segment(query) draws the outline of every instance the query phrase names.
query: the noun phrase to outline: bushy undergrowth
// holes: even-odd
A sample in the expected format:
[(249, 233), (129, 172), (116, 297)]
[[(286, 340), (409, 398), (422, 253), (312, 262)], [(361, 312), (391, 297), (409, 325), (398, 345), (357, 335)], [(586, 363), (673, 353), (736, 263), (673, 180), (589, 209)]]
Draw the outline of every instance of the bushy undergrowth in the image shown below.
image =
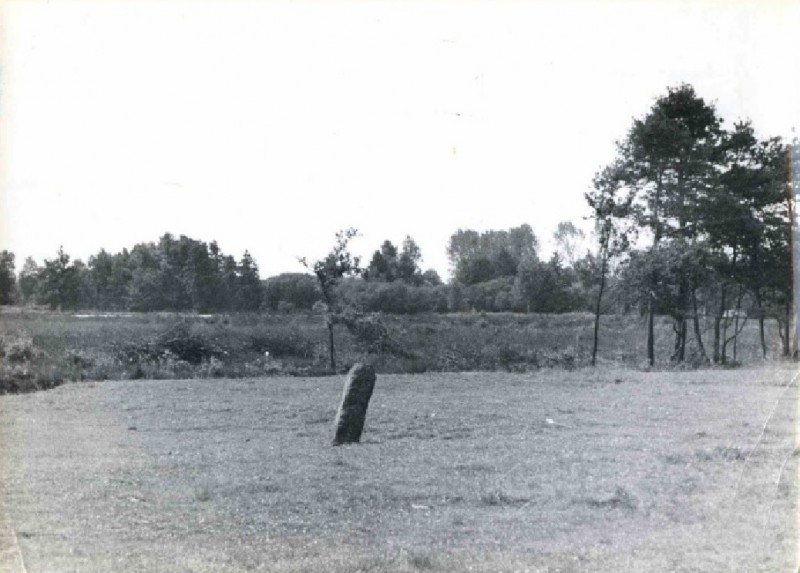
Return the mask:
[[(72, 380), (137, 379), (169, 379), (329, 374), (327, 333), (323, 316), (315, 312), (283, 314), (236, 314), (207, 316), (166, 313), (84, 316), (32, 310), (3, 308), (0, 323), (0, 392), (35, 390)], [(370, 361), (379, 372), (416, 373), (432, 371), (499, 371), (522, 372), (545, 367), (572, 369), (588, 364), (592, 341), (592, 316), (584, 313), (555, 315), (470, 313), (449, 315), (434, 314), (409, 316), (364, 314), (343, 317), (335, 326), (338, 363), (342, 372), (356, 361)], [(644, 364), (644, 324), (635, 316), (604, 316), (599, 361), (638, 367)], [(759, 360), (756, 324), (742, 334), (737, 360), (745, 363)], [(656, 353), (661, 358), (660, 367), (667, 367), (672, 339), (669, 321), (661, 319), (656, 330)], [(777, 356), (777, 335), (770, 345)]]
[(5, 336), (0, 336), (0, 394), (29, 392), (37, 390), (51, 388), (63, 382), (62, 370), (53, 365), (43, 351), (36, 346), (31, 338), (20, 336)]

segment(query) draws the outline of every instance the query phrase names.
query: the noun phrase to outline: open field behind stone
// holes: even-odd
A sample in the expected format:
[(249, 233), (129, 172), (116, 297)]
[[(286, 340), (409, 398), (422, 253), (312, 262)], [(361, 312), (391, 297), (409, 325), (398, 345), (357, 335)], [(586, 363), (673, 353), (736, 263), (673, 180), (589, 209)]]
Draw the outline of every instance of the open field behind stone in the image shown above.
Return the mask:
[(332, 423), (342, 386), (342, 377), (227, 380), (123, 381), (69, 384), (47, 392), (0, 397), (0, 462), (2, 501), (0, 571), (66, 571), (99, 572), (391, 571), (796, 572), (798, 451), (796, 439), (798, 387), (791, 368), (648, 373), (619, 369), (542, 370), (527, 374), (494, 373), (379, 375), (360, 445), (331, 447)]

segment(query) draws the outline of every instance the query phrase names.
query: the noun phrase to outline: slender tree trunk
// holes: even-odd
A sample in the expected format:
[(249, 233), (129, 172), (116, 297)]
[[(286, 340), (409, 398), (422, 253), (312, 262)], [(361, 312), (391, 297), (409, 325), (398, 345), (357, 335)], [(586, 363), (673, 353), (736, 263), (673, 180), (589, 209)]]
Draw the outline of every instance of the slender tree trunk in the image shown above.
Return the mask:
[[(735, 333), (730, 337), (724, 337), (722, 345), (722, 363), (725, 364), (727, 356), (727, 345), (731, 342), (735, 343), (733, 349), (734, 349), (733, 360), (736, 361), (736, 355), (738, 336), (745, 326), (747, 322), (747, 316), (740, 322), (737, 317), (735, 321)], [(728, 325), (727, 320), (723, 327), (726, 332)]]
[(721, 364), (727, 364), (727, 349), (730, 342), (736, 338), (737, 332), (736, 328), (735, 328), (733, 337), (728, 337), (727, 334), (730, 323), (729, 319), (725, 318), (723, 326), (722, 342), (721, 359)]
[(693, 318), (694, 332), (697, 342), (700, 354), (704, 361), (708, 362), (708, 357), (703, 344), (700, 325), (696, 293), (696, 289), (692, 286), (691, 291), (691, 295), (693, 311)]
[(681, 329), (680, 322), (680, 318), (675, 318), (672, 325), (673, 331), (675, 337), (673, 347), (673, 352), (670, 357), (671, 362), (679, 362), (680, 342), (680, 333)]
[(687, 336), (687, 317), (689, 313), (689, 290), (686, 277), (682, 277), (680, 281), (678, 301), (681, 306), (680, 317), (678, 323), (678, 328), (676, 332), (675, 351), (675, 360), (679, 363), (685, 362), (685, 351)]
[(741, 302), (743, 294), (743, 290), (740, 285), (735, 312), (734, 334), (733, 341), (733, 359), (736, 363), (737, 357), (738, 336), (741, 330), (739, 327), (739, 315), (741, 307)]
[[(727, 363), (727, 352), (726, 354), (727, 344), (731, 341), (727, 336), (728, 327), (730, 326), (730, 321), (727, 316), (724, 320), (722, 339), (723, 337), (723, 345), (721, 361), (723, 365)], [(731, 262), (731, 276), (735, 278), (738, 258), (738, 248), (734, 244)], [(738, 314), (741, 305), (742, 293), (742, 286), (740, 282), (738, 287), (738, 291), (736, 295), (736, 308), (735, 312)], [(727, 311), (726, 302), (723, 301), (723, 305), (721, 307), (721, 312), (723, 315)], [(738, 335), (738, 331), (734, 330), (734, 336)], [(723, 294), (725, 294), (724, 286), (723, 282)]]
[(758, 309), (759, 313), (759, 338), (762, 351), (762, 358), (765, 359), (767, 358), (767, 349), (765, 340), (764, 323), (764, 310), (762, 304), (760, 289), (756, 287), (755, 292), (755, 296)]
[(724, 314), (726, 305), (726, 289), (724, 283), (721, 285), (720, 304), (718, 312), (715, 317), (714, 322), (713, 362), (719, 365), (721, 358), (720, 348), (721, 324)]
[(790, 330), (791, 318), (791, 298), (787, 298), (786, 313), (784, 328), (784, 341), (783, 356), (787, 358), (791, 356)]
[(784, 308), (784, 315), (782, 319), (779, 313), (776, 317), (778, 327), (779, 337), (781, 341), (781, 356), (787, 358), (791, 356), (791, 340), (790, 336), (791, 314), (791, 294), (789, 291)]
[[(688, 305), (686, 270), (682, 262), (680, 268), (680, 275), (678, 298), (678, 305), (680, 305), (680, 316), (676, 331), (675, 349), (674, 358), (678, 363), (684, 362), (685, 356), (685, 349), (687, 329), (686, 320)], [(677, 171), (678, 215), (678, 228), (680, 232), (680, 237), (685, 239), (685, 189), (684, 182), (683, 161), (679, 158)]]
[(670, 359), (674, 362), (683, 362), (683, 345), (685, 337), (685, 318), (681, 317), (677, 317), (673, 326), (673, 331), (675, 336), (673, 353)]
[[(651, 290), (649, 294), (648, 306), (647, 343), (647, 351), (648, 363), (652, 368), (654, 365), (654, 330), (655, 294), (654, 290), (655, 286), (655, 277), (651, 277), (652, 282), (650, 286)], [(653, 241), (653, 252), (658, 247), (661, 237), (661, 226), (659, 218), (659, 212), (663, 177), (663, 173), (660, 169), (657, 173), (656, 182), (655, 199), (653, 205), (653, 213), (652, 224), (654, 236)]]
[(727, 338), (724, 338), (726, 334), (727, 327), (723, 330), (725, 330), (725, 334), (723, 334), (723, 341), (721, 347), (720, 364), (725, 365), (727, 362), (727, 348), (728, 342)]
[(685, 316), (682, 316), (680, 323), (680, 340), (678, 360), (681, 363), (685, 361), (685, 350), (687, 335), (687, 321)]
[(591, 361), (592, 366), (596, 366), (596, 358), (598, 346), (599, 334), (599, 326), (601, 310), (601, 302), (605, 286), (607, 267), (607, 260), (605, 256), (603, 256), (601, 270), (600, 285), (596, 303), (593, 340), (593, 345)]
[(326, 283), (323, 276), (317, 272), (317, 276), (323, 296), (323, 298), (327, 308), (326, 313), (326, 324), (328, 332), (329, 342), (329, 357), (331, 372), (336, 373), (335, 349), (334, 344), (334, 327), (333, 304), (333, 298), (326, 286)]
[(648, 362), (651, 367), (654, 366), (654, 312), (653, 295), (651, 292), (648, 307), (647, 344), (647, 352)]
[(777, 317), (778, 329), (778, 333), (781, 344), (781, 356), (784, 357), (788, 356), (789, 342), (787, 338), (788, 330), (787, 326), (782, 318), (779, 316)]
[(673, 352), (670, 358), (672, 362), (680, 363), (684, 361), (685, 357), (685, 344), (687, 332), (686, 319), (684, 316), (680, 316), (674, 319), (673, 330), (675, 336)]
[(329, 337), (329, 349), (330, 367), (332, 372), (336, 372), (335, 352), (334, 343), (334, 324), (332, 319), (328, 316), (327, 325)]

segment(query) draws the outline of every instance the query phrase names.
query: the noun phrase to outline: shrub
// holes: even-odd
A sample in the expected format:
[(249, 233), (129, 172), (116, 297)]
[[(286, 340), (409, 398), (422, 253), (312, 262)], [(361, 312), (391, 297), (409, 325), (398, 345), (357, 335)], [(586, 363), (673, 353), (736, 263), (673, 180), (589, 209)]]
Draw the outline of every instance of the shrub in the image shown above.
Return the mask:
[(307, 274), (295, 273), (285, 273), (264, 280), (265, 303), (266, 307), (272, 310), (282, 311), (281, 302), (285, 305), (291, 305), (292, 308), (311, 309), (314, 304), (321, 301), (322, 296), (315, 278)]
[(50, 363), (45, 353), (37, 346), (31, 337), (1, 337), (0, 342), (0, 394), (29, 392), (37, 390), (51, 388), (63, 382), (64, 378), (62, 370)]
[(35, 346), (33, 339), (28, 337), (20, 338), (15, 337), (9, 340), (5, 338), (0, 339), (0, 358), (3, 358), (11, 364), (21, 364), (39, 359), (43, 356), (42, 351)]
[(182, 321), (170, 328), (158, 337), (155, 346), (156, 355), (160, 355), (167, 351), (171, 353), (181, 360), (197, 365), (212, 358), (220, 359), (226, 355), (226, 351), (213, 342), (192, 331), (191, 326), (188, 322)]

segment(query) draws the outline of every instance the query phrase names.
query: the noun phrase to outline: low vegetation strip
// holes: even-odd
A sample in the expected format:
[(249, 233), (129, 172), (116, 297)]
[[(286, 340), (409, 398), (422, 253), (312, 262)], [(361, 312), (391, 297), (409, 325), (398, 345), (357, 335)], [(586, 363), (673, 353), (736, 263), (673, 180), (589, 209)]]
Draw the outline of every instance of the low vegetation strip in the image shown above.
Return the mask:
[[(323, 316), (313, 313), (202, 315), (162, 313), (83, 315), (2, 307), (0, 311), (0, 393), (14, 393), (54, 387), (67, 380), (239, 378), (272, 375), (312, 376), (329, 374), (327, 331)], [(406, 373), (472, 371), (526, 372), (545, 367), (573, 369), (590, 363), (593, 317), (587, 313), (549, 315), (500, 313), (401, 315), (374, 314), (359, 322), (337, 325), (338, 369), (343, 372), (357, 361), (372, 363), (378, 373)], [(637, 367), (645, 365), (643, 322), (638, 315), (608, 315), (603, 322), (600, 362)], [(753, 322), (740, 335), (733, 363), (761, 363), (757, 325)], [(660, 356), (669, 356), (673, 327), (667, 318), (657, 321), (656, 340)], [(690, 345), (686, 368), (707, 364), (694, 356)], [(770, 339), (770, 353), (779, 356), (780, 344), (777, 335)], [(665, 358), (657, 367), (673, 367)]]

